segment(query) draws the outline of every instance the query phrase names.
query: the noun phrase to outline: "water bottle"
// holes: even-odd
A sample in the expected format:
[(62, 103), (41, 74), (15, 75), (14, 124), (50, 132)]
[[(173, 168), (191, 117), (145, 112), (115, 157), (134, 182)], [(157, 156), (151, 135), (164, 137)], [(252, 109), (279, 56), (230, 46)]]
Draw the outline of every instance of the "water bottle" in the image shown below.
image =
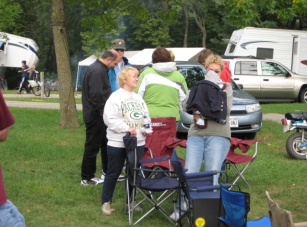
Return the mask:
[(146, 129), (150, 129), (150, 124), (149, 119), (145, 116), (144, 115), (143, 124), (144, 128)]

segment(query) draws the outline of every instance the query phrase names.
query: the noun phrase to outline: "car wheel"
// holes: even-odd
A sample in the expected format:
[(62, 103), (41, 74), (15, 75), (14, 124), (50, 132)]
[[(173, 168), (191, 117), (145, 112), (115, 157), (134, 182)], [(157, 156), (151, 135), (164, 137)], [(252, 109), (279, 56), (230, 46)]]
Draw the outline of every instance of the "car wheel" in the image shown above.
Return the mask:
[(299, 95), (299, 101), (302, 103), (307, 103), (307, 88), (306, 87), (302, 89)]

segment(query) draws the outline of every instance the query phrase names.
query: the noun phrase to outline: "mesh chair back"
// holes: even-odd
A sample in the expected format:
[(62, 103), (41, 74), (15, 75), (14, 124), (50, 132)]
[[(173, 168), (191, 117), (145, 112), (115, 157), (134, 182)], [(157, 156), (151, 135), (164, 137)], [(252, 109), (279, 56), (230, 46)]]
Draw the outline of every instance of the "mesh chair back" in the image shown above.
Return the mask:
[(247, 215), (250, 210), (250, 194), (245, 192), (226, 190), (222, 185), (221, 190), (221, 198), (225, 213), (225, 214), (224, 218), (220, 218), (223, 222), (227, 223), (229, 226), (242, 227), (246, 227), (247, 217)]

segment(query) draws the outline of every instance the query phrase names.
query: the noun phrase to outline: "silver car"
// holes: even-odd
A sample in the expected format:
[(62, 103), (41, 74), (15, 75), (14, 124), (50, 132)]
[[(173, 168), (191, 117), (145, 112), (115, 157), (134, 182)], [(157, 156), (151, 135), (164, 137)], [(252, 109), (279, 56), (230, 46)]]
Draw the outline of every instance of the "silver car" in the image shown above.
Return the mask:
[[(243, 134), (246, 139), (251, 139), (255, 137), (257, 131), (260, 131), (262, 124), (262, 111), (259, 102), (251, 95), (247, 93), (240, 89), (240, 84), (239, 86), (234, 82), (232, 83), (233, 93), (233, 105), (231, 110), (230, 119), (231, 131), (234, 136), (241, 136), (241, 138)], [(176, 62), (177, 69), (185, 78), (189, 89), (200, 80), (204, 79), (205, 75), (205, 70), (203, 66), (197, 62), (180, 61)], [(193, 121), (193, 116), (183, 111), (181, 111), (180, 116), (179, 126), (177, 132), (182, 133), (187, 133)], [(141, 72), (151, 65), (146, 65), (140, 69), (140, 73)]]
[(273, 102), (298, 101), (303, 103), (307, 103), (307, 75), (300, 75), (296, 74), (280, 63), (271, 59), (264, 59), (252, 57), (235, 57), (223, 56), (223, 59), (229, 63), (229, 67), (232, 73), (232, 78), (235, 82), (243, 85), (243, 90), (254, 96), (256, 98), (261, 102)]

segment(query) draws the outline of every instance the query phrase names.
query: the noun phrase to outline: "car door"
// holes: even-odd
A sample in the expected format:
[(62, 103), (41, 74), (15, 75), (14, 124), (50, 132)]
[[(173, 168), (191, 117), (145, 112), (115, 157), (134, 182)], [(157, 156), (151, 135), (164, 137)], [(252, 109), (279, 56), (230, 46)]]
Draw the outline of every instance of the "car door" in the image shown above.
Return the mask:
[(260, 96), (260, 84), (261, 74), (258, 73), (257, 61), (255, 60), (250, 60), (252, 61), (246, 60), (235, 61), (234, 64), (233, 74), (232, 76), (233, 80), (238, 84), (242, 84), (243, 86), (243, 90), (247, 92), (257, 98), (261, 97)]
[(265, 61), (261, 61), (261, 69), (262, 73), (261, 84), (261, 98), (263, 99), (267, 99), (271, 98), (275, 99), (289, 99), (293, 98), (294, 94), (294, 79), (285, 68), (281, 65), (275, 62)]

